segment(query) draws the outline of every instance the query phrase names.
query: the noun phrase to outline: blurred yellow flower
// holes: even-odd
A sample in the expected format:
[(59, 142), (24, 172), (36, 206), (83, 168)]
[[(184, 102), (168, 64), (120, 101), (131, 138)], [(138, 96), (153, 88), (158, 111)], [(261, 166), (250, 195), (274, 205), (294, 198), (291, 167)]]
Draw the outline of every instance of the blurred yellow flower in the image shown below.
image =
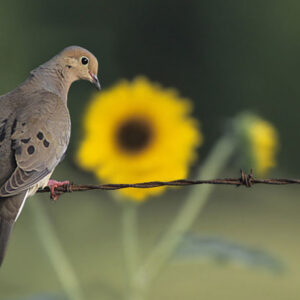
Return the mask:
[(242, 113), (237, 117), (235, 122), (237, 130), (241, 137), (241, 143), (243, 147), (243, 151), (247, 157), (248, 165), (253, 168), (255, 173), (259, 175), (265, 175), (272, 167), (276, 166), (276, 156), (278, 149), (279, 145), (278, 138), (278, 134), (274, 126), (267, 121), (262, 119), (254, 114), (248, 113)]
[(278, 138), (277, 133), (274, 127), (268, 122), (264, 120), (258, 120), (252, 124), (249, 129), (249, 136), (252, 149), (252, 153), (255, 166), (255, 171), (259, 174), (265, 174), (268, 170), (276, 165), (275, 156), (278, 146)]
[[(118, 183), (132, 183), (157, 180), (167, 181), (186, 177), (190, 166), (196, 157), (196, 147), (202, 143), (202, 135), (198, 130), (197, 121), (189, 116), (192, 107), (190, 102), (186, 99), (180, 98), (175, 90), (162, 88), (157, 84), (153, 84), (143, 77), (138, 77), (132, 82), (122, 81), (111, 88), (95, 95), (87, 109), (84, 119), (84, 137), (77, 154), (77, 162), (81, 167), (94, 172), (101, 182)], [(164, 187), (147, 189), (126, 189), (119, 191), (124, 195), (141, 202), (146, 196), (162, 193)]]

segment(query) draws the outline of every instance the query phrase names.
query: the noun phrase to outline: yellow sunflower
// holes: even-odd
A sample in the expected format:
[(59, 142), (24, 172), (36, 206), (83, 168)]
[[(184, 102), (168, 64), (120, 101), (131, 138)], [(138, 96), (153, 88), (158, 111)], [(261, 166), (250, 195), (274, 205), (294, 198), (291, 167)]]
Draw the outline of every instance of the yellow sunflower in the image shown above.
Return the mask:
[(255, 160), (257, 173), (261, 174), (265, 174), (268, 170), (276, 165), (275, 155), (277, 151), (278, 145), (278, 138), (277, 133), (274, 127), (268, 122), (264, 120), (258, 120), (252, 124), (252, 125), (249, 129), (249, 137), (251, 142), (253, 157), (254, 162)]
[(253, 114), (246, 113), (241, 115), (237, 120), (236, 125), (238, 126), (239, 130), (242, 135), (242, 144), (243, 144), (245, 153), (247, 154), (250, 165), (258, 175), (264, 175), (272, 168), (276, 166), (276, 155), (278, 151), (279, 145), (278, 139), (278, 135), (277, 131), (273, 125), (267, 121)]
[[(180, 98), (174, 89), (164, 89), (157, 84), (152, 83), (143, 77), (138, 77), (132, 82), (122, 81), (111, 88), (95, 95), (90, 104), (84, 117), (84, 137), (77, 154), (77, 161), (80, 166), (95, 173), (100, 181), (110, 183), (132, 183), (156, 180), (166, 181), (186, 177), (190, 166), (196, 157), (196, 147), (202, 143), (202, 135), (198, 130), (197, 121), (189, 116), (191, 109), (191, 103), (186, 99)], [(124, 195), (138, 201), (144, 200), (146, 196), (161, 193), (164, 187), (147, 189), (126, 189), (119, 191)]]

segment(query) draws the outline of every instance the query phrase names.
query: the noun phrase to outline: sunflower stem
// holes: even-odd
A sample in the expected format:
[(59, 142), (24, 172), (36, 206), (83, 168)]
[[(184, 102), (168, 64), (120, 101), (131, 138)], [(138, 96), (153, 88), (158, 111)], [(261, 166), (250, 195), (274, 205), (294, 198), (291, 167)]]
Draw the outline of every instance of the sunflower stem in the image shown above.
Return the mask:
[(56, 234), (52, 224), (43, 206), (40, 202), (40, 198), (36, 197), (35, 201), (31, 201), (29, 206), (33, 215), (33, 217), (38, 236), (42, 244), (60, 283), (68, 299), (77, 300), (82, 300), (86, 298), (84, 298), (79, 279), (76, 276), (76, 274)]
[[(165, 264), (179, 244), (184, 234), (185, 234), (202, 210), (210, 194), (215, 186), (213, 185), (204, 185), (200, 187), (193, 188), (191, 192), (181, 208), (179, 213), (159, 243), (149, 255), (145, 262), (139, 270), (137, 277), (145, 279), (145, 285), (149, 286), (156, 277), (161, 269)], [(206, 160), (197, 177), (201, 180), (205, 178), (214, 178), (225, 166), (235, 149), (235, 141), (231, 136), (226, 135), (219, 140)]]
[(138, 267), (139, 261), (138, 229), (137, 219), (138, 205), (135, 203), (124, 201), (122, 209), (122, 229), (124, 256), (125, 262), (125, 266), (127, 273), (127, 300), (142, 300), (143, 298), (141, 289), (139, 283), (136, 279), (135, 275)]

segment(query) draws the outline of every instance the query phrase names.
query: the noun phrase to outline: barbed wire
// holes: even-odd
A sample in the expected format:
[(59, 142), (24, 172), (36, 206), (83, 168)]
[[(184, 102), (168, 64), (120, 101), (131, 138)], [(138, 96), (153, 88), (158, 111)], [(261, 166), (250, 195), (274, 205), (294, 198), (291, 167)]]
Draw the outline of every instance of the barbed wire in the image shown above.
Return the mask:
[[(72, 183), (57, 187), (55, 190), (56, 194), (59, 195), (66, 193), (83, 191), (96, 190), (117, 190), (127, 188), (150, 188), (166, 186), (174, 186), (179, 187), (195, 185), (208, 184), (225, 185), (244, 186), (249, 188), (256, 184), (281, 185), (296, 184), (300, 184), (300, 179), (284, 179), (280, 178), (274, 179), (259, 179), (255, 178), (252, 171), (247, 175), (242, 169), (239, 174), (241, 174), (239, 178), (226, 178), (206, 180), (186, 180), (184, 179), (168, 181), (155, 181), (145, 182), (130, 184), (103, 184), (99, 185), (83, 184), (74, 184)], [(45, 192), (50, 192), (50, 187), (45, 187), (44, 189), (40, 189), (38, 192), (42, 193)]]

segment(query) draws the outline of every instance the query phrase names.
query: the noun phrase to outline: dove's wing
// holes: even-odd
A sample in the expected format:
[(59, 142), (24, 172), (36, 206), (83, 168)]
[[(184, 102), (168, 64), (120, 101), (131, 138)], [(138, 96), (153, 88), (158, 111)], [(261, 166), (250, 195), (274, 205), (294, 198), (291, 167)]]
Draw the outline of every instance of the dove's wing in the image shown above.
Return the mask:
[(66, 150), (69, 141), (70, 133), (70, 120), (68, 111), (65, 103), (56, 95), (46, 91), (41, 91), (31, 94), (27, 106), (19, 108), (14, 120), (6, 121), (13, 125), (7, 130), (10, 135), (11, 152), (15, 161), (15, 168), (8, 178), (0, 188), (0, 197), (7, 197), (15, 195), (27, 190), (51, 173), (61, 159)]
[(70, 133), (70, 120), (68, 111), (66, 106), (60, 98), (54, 94), (44, 91), (38, 91), (28, 96), (16, 93), (7, 95), (7, 98), (0, 98), (0, 105), (2, 109), (0, 112), (0, 266), (4, 257), (10, 234), (14, 224), (21, 211), (28, 194), (28, 190), (51, 173), (60, 160), (66, 150), (68, 144)]

